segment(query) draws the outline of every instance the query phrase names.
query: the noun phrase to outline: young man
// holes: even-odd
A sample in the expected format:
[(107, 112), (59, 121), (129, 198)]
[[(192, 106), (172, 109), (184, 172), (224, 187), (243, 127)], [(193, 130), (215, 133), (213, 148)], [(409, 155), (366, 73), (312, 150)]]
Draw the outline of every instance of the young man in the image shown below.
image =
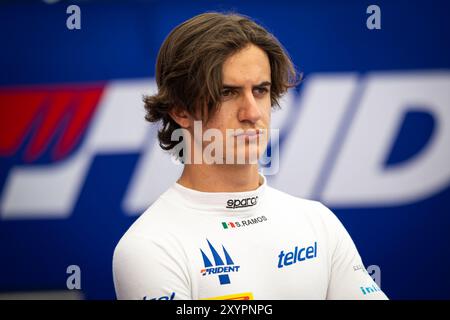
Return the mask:
[(294, 197), (268, 186), (255, 161), (266, 150), (272, 107), (278, 106), (278, 98), (298, 82), (293, 64), (275, 37), (247, 17), (234, 14), (206, 13), (195, 17), (176, 27), (165, 40), (158, 55), (156, 70), (158, 93), (145, 98), (146, 119), (151, 122), (162, 122), (158, 137), (162, 148), (171, 151), (184, 162), (184, 170), (181, 176), (129, 229), (116, 247), (113, 260), (114, 282), (118, 299), (387, 299), (367, 273), (351, 238), (334, 214), (319, 202)]

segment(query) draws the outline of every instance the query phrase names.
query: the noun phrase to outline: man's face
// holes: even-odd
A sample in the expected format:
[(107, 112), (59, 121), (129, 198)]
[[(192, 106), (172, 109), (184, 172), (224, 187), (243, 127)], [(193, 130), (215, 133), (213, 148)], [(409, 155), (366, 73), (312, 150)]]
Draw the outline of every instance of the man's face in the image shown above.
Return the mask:
[(225, 147), (227, 139), (231, 139), (233, 143), (233, 150), (236, 160), (240, 156), (245, 158), (246, 164), (253, 152), (253, 158), (258, 158), (266, 150), (271, 113), (270, 85), (271, 71), (268, 56), (262, 49), (254, 45), (250, 45), (226, 59), (223, 65), (222, 74), (223, 85), (222, 94), (222, 103), (217, 111), (207, 124), (204, 129), (214, 128), (219, 130), (224, 138), (223, 160), (225, 164), (226, 152), (231, 152)]

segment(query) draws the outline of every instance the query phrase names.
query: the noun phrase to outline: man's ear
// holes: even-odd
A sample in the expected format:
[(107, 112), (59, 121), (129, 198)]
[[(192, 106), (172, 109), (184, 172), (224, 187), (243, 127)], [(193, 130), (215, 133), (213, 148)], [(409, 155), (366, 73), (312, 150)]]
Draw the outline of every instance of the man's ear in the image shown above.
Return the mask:
[(176, 106), (172, 108), (169, 112), (169, 114), (175, 122), (183, 128), (188, 128), (192, 126), (193, 120), (191, 116), (186, 110)]

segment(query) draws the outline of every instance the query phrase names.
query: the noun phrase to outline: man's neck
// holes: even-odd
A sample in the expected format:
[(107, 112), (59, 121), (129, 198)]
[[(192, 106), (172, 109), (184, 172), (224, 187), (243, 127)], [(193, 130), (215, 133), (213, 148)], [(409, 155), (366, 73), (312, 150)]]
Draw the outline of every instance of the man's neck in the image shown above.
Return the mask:
[(185, 166), (182, 174), (177, 182), (185, 187), (199, 191), (206, 192), (242, 192), (254, 190), (259, 187), (259, 180), (258, 165), (208, 165), (202, 164), (200, 165), (190, 164)]

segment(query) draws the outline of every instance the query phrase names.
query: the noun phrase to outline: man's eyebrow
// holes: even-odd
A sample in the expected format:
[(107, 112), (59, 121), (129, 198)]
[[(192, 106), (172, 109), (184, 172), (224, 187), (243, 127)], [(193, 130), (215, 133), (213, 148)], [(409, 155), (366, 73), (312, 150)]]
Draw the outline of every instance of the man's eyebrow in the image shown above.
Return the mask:
[[(240, 86), (236, 86), (227, 84), (223, 84), (223, 88), (226, 89), (241, 89), (244, 88)], [(252, 87), (254, 88), (259, 87), (271, 86), (271, 82), (267, 81), (264, 81), (259, 84)]]

